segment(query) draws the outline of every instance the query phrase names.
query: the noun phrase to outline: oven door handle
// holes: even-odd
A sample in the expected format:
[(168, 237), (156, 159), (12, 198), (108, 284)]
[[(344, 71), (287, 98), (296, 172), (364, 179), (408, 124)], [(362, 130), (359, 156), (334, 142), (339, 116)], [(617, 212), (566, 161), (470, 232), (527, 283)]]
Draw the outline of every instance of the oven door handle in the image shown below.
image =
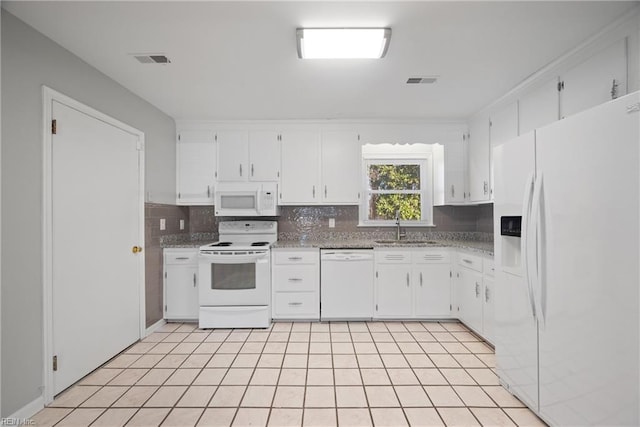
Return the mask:
[(257, 254), (237, 255), (234, 254), (226, 255), (200, 255), (199, 258), (202, 261), (207, 263), (224, 264), (236, 264), (257, 263), (261, 263), (268, 262), (268, 253), (261, 253)]

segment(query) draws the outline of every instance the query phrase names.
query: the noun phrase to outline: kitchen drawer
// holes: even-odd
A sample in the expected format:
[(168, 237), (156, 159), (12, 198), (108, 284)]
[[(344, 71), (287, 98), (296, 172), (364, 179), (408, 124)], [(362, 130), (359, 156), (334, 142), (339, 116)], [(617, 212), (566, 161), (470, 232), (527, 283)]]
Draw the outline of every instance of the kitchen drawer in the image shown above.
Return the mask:
[(275, 250), (273, 252), (273, 260), (274, 264), (285, 264), (289, 265), (296, 264), (319, 264), (319, 250), (315, 249), (311, 250), (298, 250), (294, 251), (290, 250), (285, 251)]
[(318, 267), (306, 265), (273, 265), (273, 291), (315, 291), (318, 289), (319, 277)]
[(412, 251), (402, 250), (397, 251), (389, 250), (381, 250), (379, 251), (375, 251), (375, 259), (376, 263), (385, 264), (408, 264), (412, 262)]
[(164, 249), (164, 263), (169, 265), (182, 264), (198, 264), (198, 249)]
[(319, 319), (319, 301), (317, 292), (277, 292), (274, 294), (273, 315), (274, 319), (290, 318), (291, 319)]
[(458, 253), (458, 261), (459, 265), (463, 266), (476, 271), (481, 272), (483, 271), (483, 260), (481, 257), (464, 253)]
[(418, 250), (413, 253), (413, 262), (419, 264), (449, 264), (451, 261), (451, 256), (449, 251), (445, 250)]
[(483, 270), (485, 275), (493, 277), (495, 276), (495, 266), (494, 259), (492, 258), (484, 258), (483, 261)]

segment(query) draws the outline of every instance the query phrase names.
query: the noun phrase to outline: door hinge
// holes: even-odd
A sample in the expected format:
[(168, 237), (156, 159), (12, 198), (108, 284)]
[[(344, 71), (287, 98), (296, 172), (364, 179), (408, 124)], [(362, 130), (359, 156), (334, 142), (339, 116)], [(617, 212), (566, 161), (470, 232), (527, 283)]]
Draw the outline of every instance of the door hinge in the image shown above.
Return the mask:
[(59, 356), (55, 355), (53, 357), (53, 371), (57, 371), (58, 369), (58, 357)]
[(164, 274), (165, 280), (167, 277), (167, 272), (165, 272)]
[(55, 135), (56, 133), (57, 135), (57, 120), (53, 119), (51, 123), (51, 133)]
[(557, 84), (557, 91), (559, 92), (563, 90), (564, 88), (564, 81), (559, 81)]
[(164, 310), (166, 313), (167, 309), (167, 305), (164, 306)]

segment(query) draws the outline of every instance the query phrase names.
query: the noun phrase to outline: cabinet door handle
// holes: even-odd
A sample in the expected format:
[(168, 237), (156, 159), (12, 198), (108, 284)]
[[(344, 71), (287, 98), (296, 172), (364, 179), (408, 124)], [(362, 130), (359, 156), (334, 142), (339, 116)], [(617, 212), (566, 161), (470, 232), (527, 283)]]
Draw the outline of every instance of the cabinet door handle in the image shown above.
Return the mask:
[(196, 273), (194, 273), (193, 276), (193, 287), (195, 288), (197, 286)]
[(254, 174), (254, 164), (251, 164), (251, 175), (253, 178)]
[(209, 199), (210, 195), (210, 185), (208, 185), (207, 188), (207, 196)]
[(451, 196), (454, 197), (455, 197), (455, 186), (453, 185), (451, 185)]
[(488, 193), (488, 182), (486, 181), (484, 181), (483, 190), (484, 190), (484, 194), (487, 195)]
[(302, 305), (302, 302), (289, 302), (288, 305), (291, 306), (298, 306)]
[(298, 261), (302, 260), (302, 257), (296, 256), (292, 256), (294, 257), (288, 257), (288, 260), (293, 261)]
[(240, 164), (239, 167), (239, 175), (242, 176), (243, 174), (242, 168), (242, 164)]
[(327, 185), (325, 185), (324, 192), (325, 199), (327, 196)]
[(423, 275), (421, 271), (419, 277), (419, 281), (421, 288), (423, 285)]
[(478, 298), (480, 294), (479, 285), (479, 284), (477, 281), (475, 284), (475, 288), (476, 298)]
[(314, 200), (315, 198), (315, 193), (316, 195), (315, 188), (315, 184), (312, 188), (312, 193)]
[(462, 261), (468, 264), (472, 264), (472, 261), (467, 259), (462, 259)]
[(408, 288), (410, 285), (410, 276), (408, 272), (406, 276), (406, 282)]
[(487, 287), (485, 287), (485, 302), (488, 302), (490, 297), (489, 292), (489, 288)]
[(289, 278), (288, 281), (291, 282), (300, 282), (303, 280), (300, 278)]

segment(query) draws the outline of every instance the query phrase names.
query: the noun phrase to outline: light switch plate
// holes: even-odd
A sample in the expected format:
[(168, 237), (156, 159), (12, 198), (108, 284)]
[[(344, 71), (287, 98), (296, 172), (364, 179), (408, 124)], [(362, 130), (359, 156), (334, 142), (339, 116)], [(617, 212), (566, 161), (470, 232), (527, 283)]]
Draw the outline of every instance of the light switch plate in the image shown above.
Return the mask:
[(160, 220), (160, 230), (165, 230), (166, 228), (166, 219), (162, 218)]
[(180, 230), (184, 230), (185, 224), (184, 220), (182, 218), (179, 222), (179, 228)]
[(329, 228), (335, 228), (335, 218), (329, 218)]

